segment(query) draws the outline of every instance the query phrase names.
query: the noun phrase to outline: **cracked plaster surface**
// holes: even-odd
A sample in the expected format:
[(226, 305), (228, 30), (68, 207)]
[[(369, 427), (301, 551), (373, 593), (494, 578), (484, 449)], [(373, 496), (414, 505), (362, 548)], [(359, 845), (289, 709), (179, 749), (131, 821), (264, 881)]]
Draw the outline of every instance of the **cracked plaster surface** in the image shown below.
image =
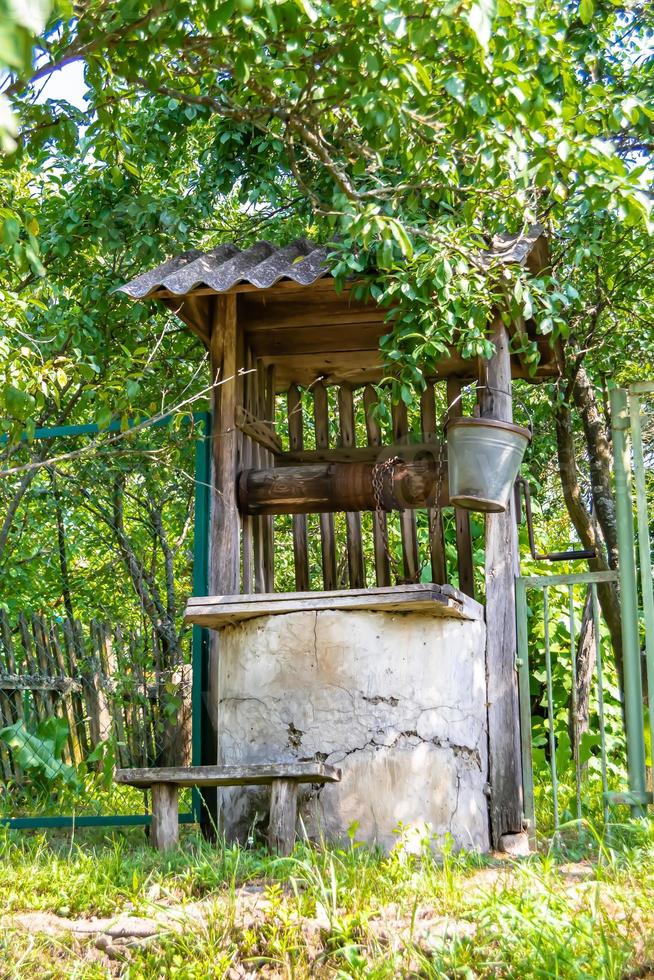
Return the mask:
[[(310, 611), (261, 618), (223, 629), (220, 637), (218, 731), (220, 761), (229, 764), (320, 759), (343, 769), (341, 783), (300, 789), (300, 813), (308, 834), (343, 840), (351, 823), (359, 821), (358, 838), (390, 848), (396, 842), (399, 823), (420, 833), (422, 828), (440, 837), (449, 832), (457, 845), (488, 850), (486, 711), (483, 622), (379, 612)], [(224, 830), (231, 837), (245, 838), (257, 815), (265, 822), (269, 795), (261, 788), (237, 788), (222, 792)]]

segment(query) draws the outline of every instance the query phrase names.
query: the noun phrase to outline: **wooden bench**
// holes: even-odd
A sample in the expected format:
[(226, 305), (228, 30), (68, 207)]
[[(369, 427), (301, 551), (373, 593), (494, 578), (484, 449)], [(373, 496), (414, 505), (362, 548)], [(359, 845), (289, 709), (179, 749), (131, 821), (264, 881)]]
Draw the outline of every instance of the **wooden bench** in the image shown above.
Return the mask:
[(115, 772), (115, 783), (152, 790), (151, 844), (162, 851), (177, 845), (179, 835), (178, 806), (178, 792), (180, 787), (206, 787), (254, 785), (271, 785), (271, 796), (268, 841), (271, 850), (282, 855), (290, 854), (294, 845), (297, 814), (297, 788), (299, 783), (322, 783), (340, 781), (341, 770), (320, 762), (295, 762), (265, 765), (176, 767), (119, 769)]

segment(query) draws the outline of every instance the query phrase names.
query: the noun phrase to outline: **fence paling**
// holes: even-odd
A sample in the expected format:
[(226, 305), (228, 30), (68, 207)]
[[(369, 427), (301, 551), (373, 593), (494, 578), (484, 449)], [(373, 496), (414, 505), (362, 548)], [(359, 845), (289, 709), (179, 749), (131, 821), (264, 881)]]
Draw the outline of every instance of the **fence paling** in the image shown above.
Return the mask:
[[(645, 633), (646, 670), (648, 693), (651, 701), (654, 690), (654, 583), (652, 572), (651, 552), (647, 498), (645, 464), (644, 460), (640, 397), (636, 394), (629, 394), (629, 411), (631, 428), (634, 482), (636, 502), (637, 536), (639, 555), (640, 577)], [(654, 711), (650, 710), (649, 716), (650, 732), (650, 752), (654, 751)]]
[(610, 395), (615, 474), (615, 498), (619, 559), (626, 731), (629, 783), (629, 790), (640, 803), (635, 803), (631, 808), (635, 816), (643, 814), (642, 803), (646, 798), (645, 750), (642, 720), (643, 701), (640, 663), (638, 602), (633, 537), (633, 505), (630, 483), (630, 461), (627, 436), (630, 426), (627, 393), (622, 389), (611, 389)]

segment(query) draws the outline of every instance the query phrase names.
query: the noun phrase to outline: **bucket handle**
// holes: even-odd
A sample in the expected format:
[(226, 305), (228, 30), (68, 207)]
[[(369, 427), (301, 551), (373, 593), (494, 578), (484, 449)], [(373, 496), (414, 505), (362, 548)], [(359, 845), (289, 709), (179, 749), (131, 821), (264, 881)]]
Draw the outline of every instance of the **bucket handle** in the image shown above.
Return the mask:
[[(479, 383), (473, 382), (462, 387), (459, 393), (446, 408), (443, 419), (443, 427), (444, 429), (449, 419), (450, 411), (463, 397), (464, 395), (472, 390), (485, 390), (504, 395), (513, 398), (512, 393), (501, 389), (495, 388), (486, 383)], [(533, 436), (533, 419), (523, 399), (514, 399), (523, 408), (528, 420), (527, 427)]]

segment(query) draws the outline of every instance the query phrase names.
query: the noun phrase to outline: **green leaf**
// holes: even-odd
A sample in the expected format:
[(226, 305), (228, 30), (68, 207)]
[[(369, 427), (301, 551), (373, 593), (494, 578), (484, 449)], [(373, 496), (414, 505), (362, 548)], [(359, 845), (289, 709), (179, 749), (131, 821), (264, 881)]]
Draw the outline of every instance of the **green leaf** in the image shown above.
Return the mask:
[(101, 430), (107, 428), (111, 423), (113, 416), (111, 409), (107, 406), (103, 406), (99, 411), (96, 417), (96, 423)]
[(466, 18), (471, 29), (475, 35), (479, 44), (484, 50), (488, 50), (492, 29), (493, 21), (496, 15), (497, 8), (497, 4), (496, 0), (477, 0), (471, 7), (467, 14)]
[(22, 719), (0, 731), (0, 738), (12, 751), (19, 766), (26, 771), (38, 774), (48, 782), (62, 781), (74, 785), (79, 781), (75, 768), (65, 763), (60, 756), (68, 735), (68, 725), (62, 718), (51, 717), (39, 725), (35, 732), (29, 732)]
[(579, 15), (582, 23), (589, 24), (593, 18), (595, 7), (594, 0), (580, 0), (579, 9)]
[(13, 245), (18, 241), (20, 234), (20, 224), (16, 218), (10, 217), (3, 222), (1, 231), (0, 233), (3, 243), (7, 245)]
[(319, 14), (316, 8), (307, 0), (295, 0), (296, 4), (312, 23), (314, 23), (318, 20)]
[(7, 411), (10, 416), (21, 421), (26, 421), (34, 410), (36, 403), (34, 397), (28, 393), (8, 383), (4, 390), (4, 400)]

